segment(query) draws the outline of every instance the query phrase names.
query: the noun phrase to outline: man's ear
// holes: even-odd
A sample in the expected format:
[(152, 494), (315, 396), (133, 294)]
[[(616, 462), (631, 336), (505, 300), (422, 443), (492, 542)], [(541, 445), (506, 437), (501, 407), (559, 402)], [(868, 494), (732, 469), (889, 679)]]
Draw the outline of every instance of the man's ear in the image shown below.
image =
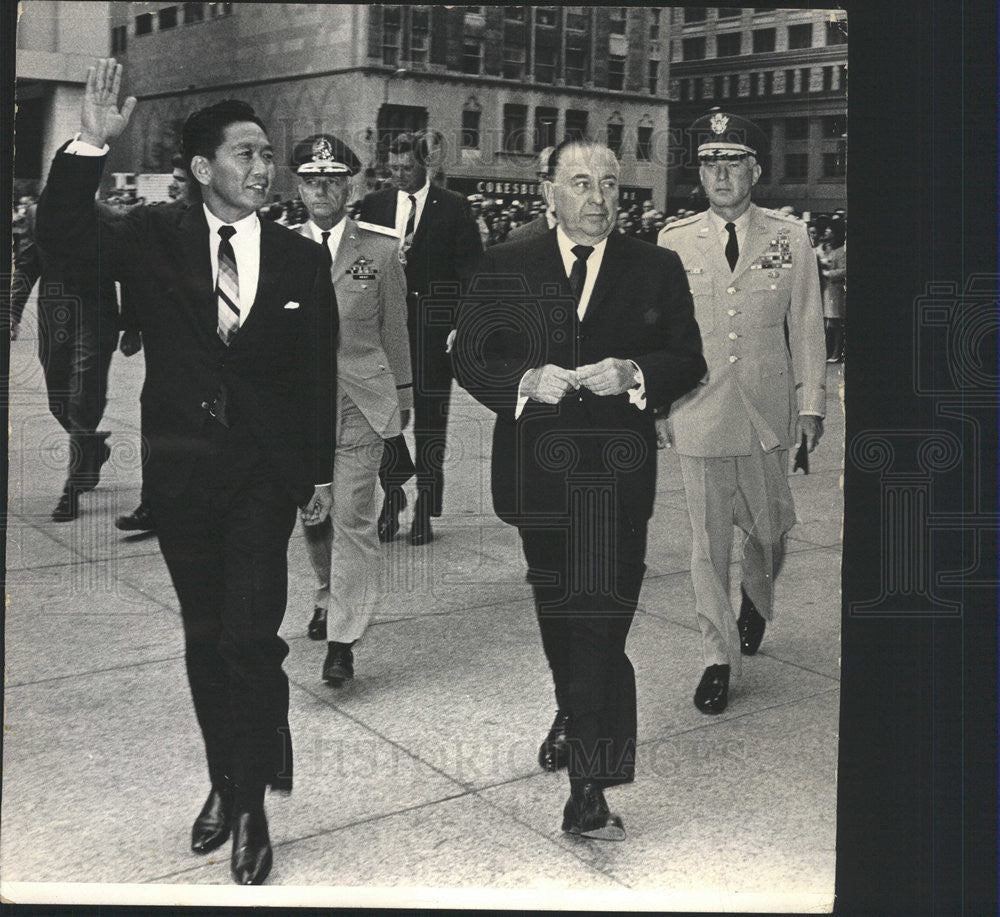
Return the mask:
[(555, 204), (554, 193), (554, 183), (547, 179), (541, 181), (541, 188), (542, 194), (548, 208), (554, 211)]
[(211, 178), (211, 168), (209, 160), (205, 156), (197, 155), (191, 159), (191, 172), (196, 180), (203, 186), (209, 185)]
[(752, 185), (756, 185), (762, 173), (762, 168), (758, 161), (757, 161), (755, 157), (753, 164), (752, 181)]

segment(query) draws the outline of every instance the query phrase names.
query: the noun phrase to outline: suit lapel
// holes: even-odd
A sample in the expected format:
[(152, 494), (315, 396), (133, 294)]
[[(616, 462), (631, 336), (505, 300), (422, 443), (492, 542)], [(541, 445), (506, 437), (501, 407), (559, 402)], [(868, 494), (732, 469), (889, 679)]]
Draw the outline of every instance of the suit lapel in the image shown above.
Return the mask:
[(624, 244), (617, 232), (613, 232), (608, 238), (600, 268), (583, 320), (583, 324), (588, 325), (593, 324), (599, 317), (611, 292), (616, 287), (622, 266), (621, 249)]
[(209, 229), (202, 205), (198, 204), (188, 207), (177, 223), (181, 261), (179, 276), (183, 285), (187, 288), (191, 301), (194, 305), (197, 326), (210, 335), (217, 338), (218, 309), (214, 291), (214, 279), (211, 266)]
[(770, 240), (768, 229), (761, 216), (759, 208), (751, 203), (750, 208), (750, 214), (745, 235), (745, 243), (741, 245), (739, 258), (734, 273), (734, 277), (746, 270), (761, 254), (769, 244)]

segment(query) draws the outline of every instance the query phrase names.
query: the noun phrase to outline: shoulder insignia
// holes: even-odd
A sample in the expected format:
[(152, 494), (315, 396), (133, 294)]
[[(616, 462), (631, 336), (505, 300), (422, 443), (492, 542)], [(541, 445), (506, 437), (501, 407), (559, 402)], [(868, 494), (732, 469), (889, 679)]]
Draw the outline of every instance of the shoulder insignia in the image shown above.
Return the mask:
[(399, 236), (394, 227), (389, 227), (364, 221), (357, 221), (356, 224), (360, 229), (388, 236), (398, 240)]
[(699, 213), (694, 215), (677, 220), (667, 224), (661, 229), (660, 234), (666, 233), (670, 231), (691, 225), (699, 220), (705, 214)]
[(802, 221), (798, 217), (775, 210), (767, 208), (760, 208), (760, 212), (766, 217), (792, 224), (801, 225)]

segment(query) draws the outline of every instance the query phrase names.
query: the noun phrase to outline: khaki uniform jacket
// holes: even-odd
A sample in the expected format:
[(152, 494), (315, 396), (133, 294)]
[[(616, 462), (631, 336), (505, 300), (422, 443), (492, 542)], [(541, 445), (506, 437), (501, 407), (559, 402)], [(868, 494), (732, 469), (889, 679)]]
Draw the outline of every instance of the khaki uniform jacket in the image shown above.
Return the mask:
[[(680, 455), (714, 457), (750, 454), (753, 441), (757, 438), (765, 451), (792, 446), (796, 416), (802, 411), (825, 416), (825, 338), (817, 262), (803, 223), (751, 205), (748, 227), (735, 270), (731, 272), (707, 212), (667, 225), (658, 236), (658, 244), (678, 252), (686, 271), (709, 372), (708, 379), (673, 404), (669, 417), (670, 439)], [(790, 335), (786, 346), (785, 321)]]
[[(331, 271), (340, 313), (340, 331), (337, 350), (337, 375), (339, 388), (349, 395), (375, 431), (385, 439), (401, 433), (400, 411), (412, 409), (413, 387), (407, 321), (405, 273), (398, 257), (398, 238), (393, 231), (369, 230), (346, 216), (343, 234)], [(303, 224), (297, 231), (311, 238), (307, 224)]]

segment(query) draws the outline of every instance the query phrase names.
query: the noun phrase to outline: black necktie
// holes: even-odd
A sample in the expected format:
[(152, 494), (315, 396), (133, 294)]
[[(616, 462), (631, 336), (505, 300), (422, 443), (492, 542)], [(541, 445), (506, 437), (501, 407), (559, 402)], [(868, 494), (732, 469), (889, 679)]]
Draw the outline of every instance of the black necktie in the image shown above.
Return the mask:
[(402, 250), (405, 253), (412, 247), (415, 230), (415, 222), (417, 206), (417, 202), (414, 195), (409, 195), (410, 209), (408, 218), (405, 229)]
[(570, 287), (576, 302), (579, 304), (586, 281), (587, 271), (586, 261), (594, 250), (592, 246), (576, 245), (571, 250), (577, 259), (572, 266), (569, 278)]
[(332, 265), (332, 254), (329, 248), (329, 238), (331, 234), (330, 231), (322, 231), (321, 236), (321, 243), (323, 247), (327, 263)]
[(724, 225), (730, 236), (725, 249), (725, 254), (732, 272), (735, 269), (739, 256), (739, 247), (736, 232), (735, 223), (729, 222)]

